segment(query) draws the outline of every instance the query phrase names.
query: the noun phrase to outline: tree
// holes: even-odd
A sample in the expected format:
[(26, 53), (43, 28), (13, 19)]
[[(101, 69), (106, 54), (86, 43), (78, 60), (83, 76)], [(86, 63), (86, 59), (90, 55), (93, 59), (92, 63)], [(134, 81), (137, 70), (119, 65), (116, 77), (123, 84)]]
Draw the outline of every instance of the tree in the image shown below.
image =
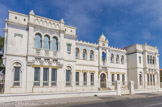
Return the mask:
[[(5, 73), (4, 70), (5, 72), (4, 68), (5, 69), (3, 65), (3, 62), (2, 55), (0, 55), (0, 72), (2, 69), (3, 73)], [(3, 50), (4, 44), (4, 37), (0, 36), (0, 50)]]

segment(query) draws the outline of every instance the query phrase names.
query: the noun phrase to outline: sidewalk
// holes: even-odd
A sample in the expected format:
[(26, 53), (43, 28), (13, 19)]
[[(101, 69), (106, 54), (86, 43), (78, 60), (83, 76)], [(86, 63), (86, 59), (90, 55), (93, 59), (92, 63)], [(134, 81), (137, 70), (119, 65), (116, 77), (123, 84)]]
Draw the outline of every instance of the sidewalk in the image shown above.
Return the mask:
[(107, 90), (109, 91), (104, 91), (88, 92), (65, 92), (49, 93), (30, 93), (14, 94), (0, 94), (0, 103), (5, 102), (21, 101), (39, 100), (49, 99), (64, 98), (79, 97), (86, 97), (93, 96), (98, 95), (96, 96), (111, 95), (117, 95), (117, 91), (113, 90), (114, 91)]
[(158, 96), (162, 96), (162, 91), (161, 93), (157, 92), (159, 93), (145, 93), (133, 95), (115, 96), (117, 95), (111, 96), (110, 95), (104, 96), (82, 97), (65, 98), (50, 99), (42, 100), (37, 100), (27, 101), (11, 102), (6, 102), (0, 103), (0, 107), (23, 107), (36, 106), (40, 106), (44, 107), (48, 105), (64, 106), (67, 105), (65, 106), (72, 104), (80, 104), (93, 103), (109, 101), (122, 100), (134, 99), (145, 98), (153, 97)]

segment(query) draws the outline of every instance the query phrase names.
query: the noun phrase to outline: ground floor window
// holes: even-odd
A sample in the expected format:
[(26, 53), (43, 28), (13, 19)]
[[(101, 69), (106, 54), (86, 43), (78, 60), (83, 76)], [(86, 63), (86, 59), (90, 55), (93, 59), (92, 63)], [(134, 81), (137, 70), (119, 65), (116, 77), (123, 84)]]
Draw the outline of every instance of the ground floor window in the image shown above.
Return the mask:
[(153, 85), (155, 85), (155, 75), (153, 75)]
[(49, 68), (43, 68), (43, 86), (48, 86), (49, 80)]
[(120, 81), (120, 74), (117, 74), (117, 80)]
[(20, 86), (20, 67), (14, 67), (14, 86)]
[(112, 74), (111, 78), (112, 76), (112, 85), (116, 84), (114, 83), (115, 79), (114, 78), (114, 74)]
[(53, 68), (52, 67), (51, 76), (51, 86), (56, 86), (57, 82), (57, 69)]
[(85, 71), (83, 74), (84, 85), (87, 85), (87, 73)]
[(126, 75), (122, 74), (122, 84), (125, 85), (125, 76)]
[(79, 85), (79, 72), (76, 72), (76, 85)]
[(66, 86), (70, 86), (71, 84), (71, 71), (70, 70), (66, 70)]
[(91, 85), (94, 85), (94, 73), (91, 73), (91, 78), (90, 76), (91, 80)]
[(139, 84), (142, 85), (142, 74), (139, 74)]
[(36, 67), (35, 69), (34, 67), (34, 86), (40, 86), (40, 68)]
[(147, 74), (147, 82), (149, 86), (150, 79), (149, 78), (149, 74)]

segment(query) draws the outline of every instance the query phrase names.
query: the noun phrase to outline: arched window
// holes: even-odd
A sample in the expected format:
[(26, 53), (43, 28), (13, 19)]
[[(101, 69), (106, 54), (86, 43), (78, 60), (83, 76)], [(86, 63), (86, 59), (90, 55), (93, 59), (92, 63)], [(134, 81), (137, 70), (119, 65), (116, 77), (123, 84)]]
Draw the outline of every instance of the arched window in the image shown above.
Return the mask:
[(124, 64), (124, 56), (122, 54), (121, 63)]
[(79, 48), (76, 48), (76, 59), (79, 59)]
[(147, 61), (149, 65), (150, 63), (150, 58), (148, 54), (147, 56)]
[(115, 55), (111, 54), (111, 63), (114, 63), (114, 56)]
[(116, 58), (116, 63), (119, 63), (119, 55), (117, 55)]
[(150, 56), (150, 64), (152, 64), (152, 56)]
[(50, 49), (50, 37), (47, 35), (45, 35), (44, 38), (44, 49)]
[(90, 52), (90, 60), (93, 61), (94, 59), (94, 53), (92, 49)]
[(153, 55), (153, 64), (155, 64), (155, 57)]
[(68, 66), (66, 69), (66, 86), (70, 86), (71, 84), (71, 71), (72, 71), (71, 67)]
[(20, 86), (21, 74), (21, 64), (17, 62), (16, 63), (15, 62), (13, 66), (14, 70), (13, 74), (14, 72), (14, 81), (13, 85), (16, 86)]
[(87, 52), (85, 48), (83, 51), (83, 60), (86, 60), (87, 58)]
[(40, 34), (36, 34), (35, 37), (35, 48), (42, 48), (42, 36)]
[(102, 52), (102, 61), (106, 61), (106, 53), (104, 52)]
[(57, 51), (58, 49), (58, 39), (55, 37), (53, 37), (52, 40), (52, 50)]

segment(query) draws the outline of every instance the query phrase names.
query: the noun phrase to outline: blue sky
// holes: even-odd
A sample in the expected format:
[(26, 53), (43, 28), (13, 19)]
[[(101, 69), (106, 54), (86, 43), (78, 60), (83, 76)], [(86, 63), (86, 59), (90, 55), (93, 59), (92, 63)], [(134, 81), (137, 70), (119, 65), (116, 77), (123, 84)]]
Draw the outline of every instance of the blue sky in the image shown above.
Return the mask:
[[(5, 23), (5, 18), (8, 17), (8, 10), (10, 10), (26, 14), (28, 14), (30, 10), (34, 10), (35, 14), (53, 19), (58, 20), (63, 18), (66, 24), (73, 26), (77, 28), (77, 34), (79, 40), (85, 40), (91, 42), (97, 42), (97, 40), (101, 34), (103, 32), (109, 41), (109, 45), (120, 48), (137, 43), (142, 44), (146, 43), (153, 46), (158, 46), (159, 52), (161, 55), (162, 49), (162, 0), (0, 0), (0, 35), (4, 35), (2, 28), (4, 28)], [(160, 67), (162, 67), (162, 57), (160, 57)]]

